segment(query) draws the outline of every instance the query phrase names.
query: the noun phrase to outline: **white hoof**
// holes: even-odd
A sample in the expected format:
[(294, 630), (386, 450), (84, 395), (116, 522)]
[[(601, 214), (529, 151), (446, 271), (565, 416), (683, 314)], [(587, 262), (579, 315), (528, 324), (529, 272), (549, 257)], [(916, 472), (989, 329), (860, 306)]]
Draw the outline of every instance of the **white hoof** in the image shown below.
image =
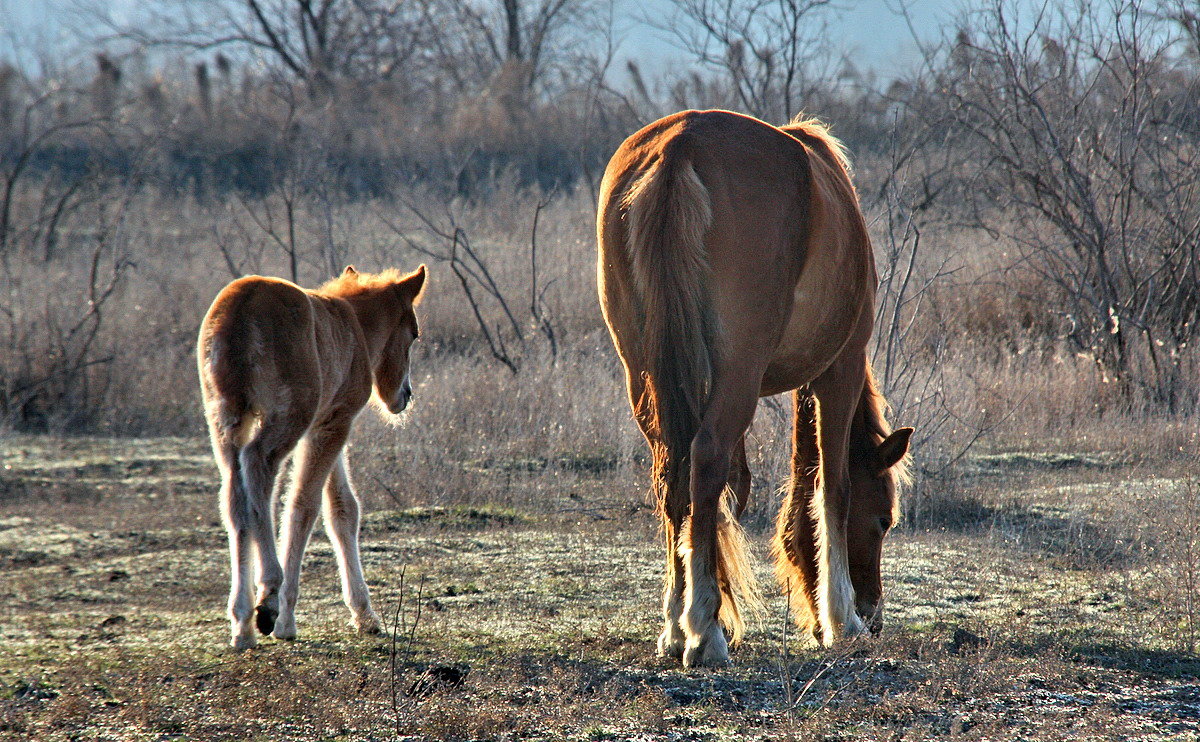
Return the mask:
[(257, 644), (257, 640), (253, 633), (245, 633), (233, 635), (230, 642), (230, 646), (237, 651), (244, 651), (254, 648)]
[(271, 635), (276, 639), (288, 641), (294, 640), (297, 636), (297, 630), (294, 617), (287, 619), (281, 618), (277, 620)]
[(355, 616), (351, 621), (352, 626), (361, 634), (377, 634), (381, 632), (381, 621), (378, 615), (372, 610), (368, 609), (365, 613)]
[(702, 635), (688, 637), (683, 654), (683, 667), (688, 668), (704, 667), (713, 668), (725, 667), (729, 665), (729, 658), (728, 643), (723, 630), (719, 625), (714, 623), (711, 629)]
[(670, 625), (666, 626), (658, 638), (657, 649), (659, 656), (679, 659), (683, 657), (686, 645), (686, 639), (678, 624), (674, 622)]

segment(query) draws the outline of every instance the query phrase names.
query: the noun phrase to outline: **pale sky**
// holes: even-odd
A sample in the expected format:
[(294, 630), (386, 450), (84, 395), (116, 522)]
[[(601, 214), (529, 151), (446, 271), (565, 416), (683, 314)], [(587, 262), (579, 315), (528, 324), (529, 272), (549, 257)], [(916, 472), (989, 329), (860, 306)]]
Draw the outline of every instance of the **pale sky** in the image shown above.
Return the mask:
[[(837, 3), (842, 9), (830, 14), (830, 34), (840, 38), (840, 44), (860, 68), (874, 67), (883, 77), (890, 77), (898, 67), (915, 62), (916, 56), (911, 33), (903, 18), (894, 10), (904, 1), (919, 35), (929, 39), (938, 37), (959, 4), (958, 0), (841, 0)], [(28, 48), (32, 42), (51, 45), (70, 36), (63, 22), (70, 14), (64, 10), (78, 3), (71, 0), (0, 0), (0, 54), (9, 56), (14, 37), (18, 47)], [(625, 58), (635, 57), (642, 61), (643, 70), (653, 75), (665, 65), (666, 61), (679, 54), (663, 31), (640, 24), (635, 20), (648, 14), (654, 17), (668, 17), (671, 6), (670, 0), (617, 0), (619, 10), (617, 24), (623, 40), (616, 58), (623, 70)], [(110, 0), (100, 3), (119, 16), (142, 5), (138, 0)]]

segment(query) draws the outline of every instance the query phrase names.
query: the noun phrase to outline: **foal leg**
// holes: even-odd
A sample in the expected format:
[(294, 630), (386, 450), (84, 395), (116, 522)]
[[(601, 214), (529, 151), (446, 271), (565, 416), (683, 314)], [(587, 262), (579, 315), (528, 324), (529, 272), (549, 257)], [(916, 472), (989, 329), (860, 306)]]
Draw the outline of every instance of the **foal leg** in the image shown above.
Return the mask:
[(301, 561), (319, 510), (320, 492), (340, 451), (348, 436), (349, 423), (327, 424), (320, 426), (314, 426), (296, 450), (294, 461), (295, 473), (284, 516), (280, 544), (284, 552), (284, 564), (279, 617), (272, 634), (278, 639), (292, 639), (296, 638), (295, 609), (297, 603), (301, 572)]
[(258, 559), (258, 571), (255, 625), (262, 634), (271, 634), (279, 612), (279, 592), (283, 576), (277, 556), (275, 542), (273, 497), (281, 465), (303, 433), (305, 426), (303, 421), (292, 416), (265, 418), (259, 433), (240, 453), (240, 464), (251, 513), (249, 525)]
[(865, 625), (856, 613), (854, 588), (850, 578), (847, 545), (847, 521), (849, 505), (849, 485), (848, 454), (850, 425), (865, 381), (865, 364), (862, 356), (849, 359), (839, 359), (810, 385), (818, 400), (819, 422), (818, 429), (821, 457), (821, 486), (813, 512), (818, 518), (818, 609), (824, 644), (830, 646), (839, 639), (853, 637), (867, 632)]
[(344, 602), (351, 611), (353, 624), (360, 633), (374, 634), (380, 632), (381, 624), (379, 617), (371, 607), (368, 589), (362, 571), (359, 544), (360, 505), (346, 468), (346, 455), (344, 447), (338, 454), (325, 488), (324, 509), (324, 523), (327, 535), (334, 547), (338, 562)]
[[(719, 621), (722, 598), (718, 577), (718, 564), (722, 557), (719, 553), (718, 532), (720, 514), (720, 499), (728, 479), (733, 452), (751, 422), (757, 402), (757, 383), (762, 374), (746, 373), (745, 369), (731, 370), (718, 376), (709, 403), (691, 447), (690, 489), (691, 499), (691, 514), (686, 541), (685, 569), (686, 573), (685, 606), (682, 624), (687, 638), (683, 661), (684, 667), (705, 666), (723, 666), (728, 664), (728, 641)], [(734, 383), (721, 384), (721, 379), (735, 379)], [(753, 379), (754, 385), (745, 384), (746, 378)]]
[(213, 445), (216, 460), (221, 473), (222, 485), (220, 496), (221, 515), (226, 528), (229, 542), (231, 583), (227, 607), (231, 629), (231, 646), (239, 651), (255, 646), (256, 640), (250, 621), (252, 613), (251, 596), (252, 567), (250, 558), (252, 549), (251, 520), (251, 503), (243, 482), (237, 448), (232, 443), (220, 441), (214, 432)]

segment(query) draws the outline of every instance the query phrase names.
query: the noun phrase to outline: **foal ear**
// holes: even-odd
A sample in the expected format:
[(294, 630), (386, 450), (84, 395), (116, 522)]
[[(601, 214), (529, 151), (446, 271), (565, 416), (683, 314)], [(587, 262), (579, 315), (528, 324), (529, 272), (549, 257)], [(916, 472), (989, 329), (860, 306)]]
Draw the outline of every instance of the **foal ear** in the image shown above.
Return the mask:
[(415, 271), (401, 278), (396, 285), (399, 292), (404, 299), (414, 306), (418, 304), (422, 298), (426, 276), (426, 268), (425, 264), (421, 264)]
[(915, 429), (911, 427), (903, 427), (894, 431), (878, 445), (877, 452), (882, 471), (886, 471), (901, 461), (908, 452), (911, 437)]
[(343, 275), (357, 275), (358, 271), (355, 269), (353, 265), (347, 265), (343, 271)]

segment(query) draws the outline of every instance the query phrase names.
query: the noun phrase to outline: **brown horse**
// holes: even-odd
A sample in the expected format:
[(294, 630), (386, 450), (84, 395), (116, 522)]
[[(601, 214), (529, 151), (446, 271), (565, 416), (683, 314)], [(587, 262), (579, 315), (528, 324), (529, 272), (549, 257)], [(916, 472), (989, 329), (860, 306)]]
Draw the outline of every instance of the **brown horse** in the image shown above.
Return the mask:
[[(251, 617), (261, 633), (293, 640), (301, 560), (324, 495), (325, 528), (337, 554), (344, 599), (360, 632), (373, 633), (380, 629), (362, 573), (358, 543), (360, 508), (347, 471), (344, 448), (353, 421), (375, 391), (377, 403), (393, 415), (401, 413), (410, 402), (409, 351), (419, 332), (414, 309), (422, 294), (426, 273), (424, 264), (407, 276), (392, 269), (376, 275), (355, 272), (353, 267), (314, 292), (280, 279), (251, 276), (232, 281), (216, 298), (200, 328), (197, 355), (205, 411), (216, 461), (222, 476), (221, 508), (229, 539), (232, 583), (228, 606), (233, 648), (244, 649), (256, 645)], [(295, 449), (294, 474), (280, 541), (285, 557), (282, 570), (276, 555), (272, 493), (282, 462)], [(257, 601), (251, 606), (251, 546), (257, 556)]]
[(610, 161), (602, 183), (598, 221), (600, 297), (607, 323), (625, 367), (633, 412), (653, 452), (653, 478), (668, 554), (660, 653), (682, 657), (685, 666), (725, 664), (729, 659), (724, 624), (736, 642), (744, 629), (739, 603), (752, 602), (755, 593), (736, 520), (723, 505), (722, 492), (729, 484), (740, 511), (750, 487), (743, 441), (759, 397), (797, 389), (793, 483), (780, 518), (775, 550), (779, 573), (806, 623), (826, 644), (860, 633), (881, 617), (880, 548), (895, 508), (895, 467), (906, 455), (911, 428), (889, 433), (867, 359), (877, 281), (871, 245), (840, 143), (815, 121), (802, 121), (780, 128), (728, 111), (684, 111), (656, 121), (625, 140)]

